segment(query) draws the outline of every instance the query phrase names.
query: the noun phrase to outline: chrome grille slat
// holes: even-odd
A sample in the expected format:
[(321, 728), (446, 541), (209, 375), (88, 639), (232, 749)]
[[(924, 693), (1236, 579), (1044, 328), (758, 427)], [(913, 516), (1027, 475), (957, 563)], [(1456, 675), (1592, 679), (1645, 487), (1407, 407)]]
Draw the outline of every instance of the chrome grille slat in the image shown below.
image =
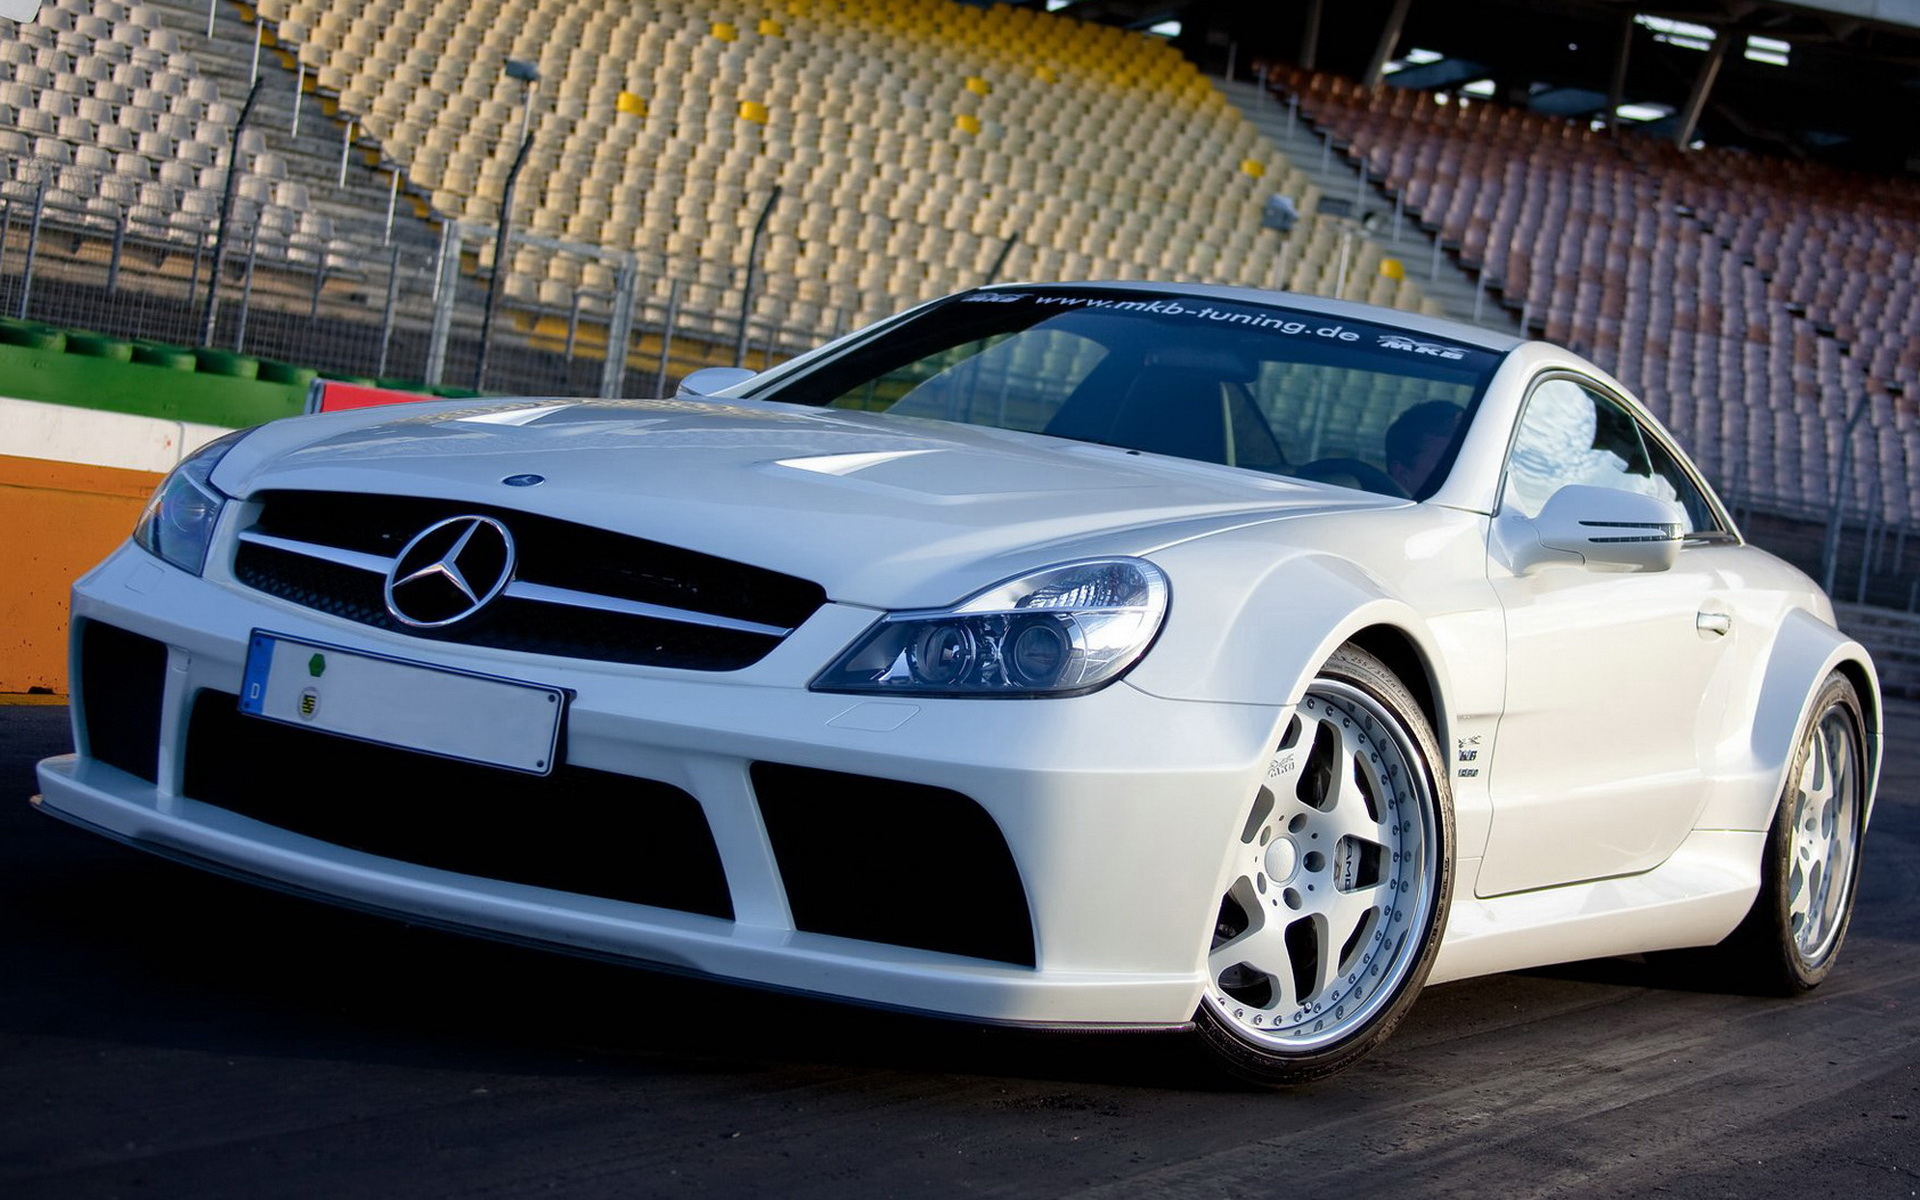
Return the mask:
[[(356, 494), (269, 491), (253, 498), (260, 505), (256, 524), (240, 533), (232, 570), (239, 583), (305, 607), (409, 636), (544, 654), (701, 670), (734, 670), (759, 660), (825, 602), (824, 591), (808, 581), (693, 551), (541, 515), (455, 501)], [(386, 578), (409, 541), (434, 523), (458, 515), (485, 516), (509, 526), (520, 551), (515, 576), (495, 599), (473, 615), (437, 628), (407, 626), (394, 619), (382, 598)]]
[(505, 592), (507, 596), (536, 602), (558, 604), (701, 625), (714, 628), (783, 638), (792, 632), (791, 627), (779, 627), (686, 610), (514, 580), (507, 585)]
[[(700, 625), (713, 628), (782, 638), (791, 633), (793, 628), (735, 619), (696, 611), (515, 580), (507, 585), (504, 595), (539, 603), (550, 603)], [(352, 550), (268, 535), (249, 530), (240, 534), (240, 540), (385, 576), (395, 559)]]
[(241, 541), (273, 548), (382, 575), (387, 573), (394, 562), (393, 558), (315, 543), (283, 538), (248, 530), (238, 535)]

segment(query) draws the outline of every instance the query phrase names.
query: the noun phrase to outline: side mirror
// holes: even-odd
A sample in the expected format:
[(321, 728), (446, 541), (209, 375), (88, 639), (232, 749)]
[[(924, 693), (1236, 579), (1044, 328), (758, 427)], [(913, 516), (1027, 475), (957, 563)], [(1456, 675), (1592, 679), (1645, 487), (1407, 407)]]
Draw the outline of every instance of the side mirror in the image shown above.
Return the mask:
[(744, 382), (754, 377), (756, 372), (740, 367), (709, 367), (692, 372), (681, 381), (676, 392), (676, 398), (697, 398), (711, 395)]
[(1530, 525), (1538, 546), (1530, 553), (1516, 544), (1513, 548), (1514, 569), (1521, 573), (1552, 563), (1621, 568), (1650, 572), (1672, 568), (1685, 537), (1685, 515), (1676, 503), (1638, 493), (1584, 485), (1567, 485), (1553, 494)]

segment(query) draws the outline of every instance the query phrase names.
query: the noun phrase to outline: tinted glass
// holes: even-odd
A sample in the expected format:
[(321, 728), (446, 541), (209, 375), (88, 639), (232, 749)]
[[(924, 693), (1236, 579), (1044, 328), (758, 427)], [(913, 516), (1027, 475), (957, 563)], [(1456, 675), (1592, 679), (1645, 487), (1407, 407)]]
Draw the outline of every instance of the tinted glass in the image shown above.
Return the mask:
[(1160, 294), (1035, 289), (969, 293), (928, 309), (834, 361), (751, 392), (758, 397), (1008, 428), (1343, 484), (1393, 495), (1425, 496), (1439, 486), (1498, 355), (1473, 347), (1380, 325), (1267, 306)]

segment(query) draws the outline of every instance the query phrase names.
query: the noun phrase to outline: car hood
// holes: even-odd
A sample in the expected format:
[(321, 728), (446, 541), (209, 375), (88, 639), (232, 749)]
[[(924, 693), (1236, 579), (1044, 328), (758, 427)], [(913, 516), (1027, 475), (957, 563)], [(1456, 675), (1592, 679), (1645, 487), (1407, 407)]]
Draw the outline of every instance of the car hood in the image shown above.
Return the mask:
[(431, 496), (540, 513), (742, 561), (817, 581), (838, 601), (889, 608), (944, 605), (1007, 576), (1064, 559), (1097, 554), (1139, 554), (1226, 528), (1310, 513), (1405, 505), (1403, 501), (1211, 465), (1011, 431), (762, 402), (693, 400), (623, 401), (555, 400), (421, 405), (401, 416), (360, 412), (278, 422), (248, 436), (220, 465), (213, 481), (231, 494), (246, 496), (265, 489), (329, 490)]

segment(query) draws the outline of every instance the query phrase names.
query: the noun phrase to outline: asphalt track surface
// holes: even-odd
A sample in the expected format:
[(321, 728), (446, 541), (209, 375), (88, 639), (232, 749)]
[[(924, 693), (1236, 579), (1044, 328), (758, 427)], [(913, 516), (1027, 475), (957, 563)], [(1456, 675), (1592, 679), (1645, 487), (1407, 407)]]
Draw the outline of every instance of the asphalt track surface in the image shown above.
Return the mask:
[(1868, 840), (1860, 906), (1837, 973), (1810, 997), (1783, 1002), (1715, 993), (1662, 966), (1621, 959), (1430, 988), (1385, 1050), (1338, 1079), (1286, 1094), (1243, 1091), (1198, 1068), (1184, 1037), (1036, 1035), (892, 1015), (690, 981), (421, 930), (235, 884), (120, 847), (29, 810), (33, 761), (68, 748), (65, 708), (0, 706), (0, 1197), (689, 1196), (1436, 1196), (1908, 1197), (1920, 1187), (1920, 705), (1895, 712), (1889, 768)]

